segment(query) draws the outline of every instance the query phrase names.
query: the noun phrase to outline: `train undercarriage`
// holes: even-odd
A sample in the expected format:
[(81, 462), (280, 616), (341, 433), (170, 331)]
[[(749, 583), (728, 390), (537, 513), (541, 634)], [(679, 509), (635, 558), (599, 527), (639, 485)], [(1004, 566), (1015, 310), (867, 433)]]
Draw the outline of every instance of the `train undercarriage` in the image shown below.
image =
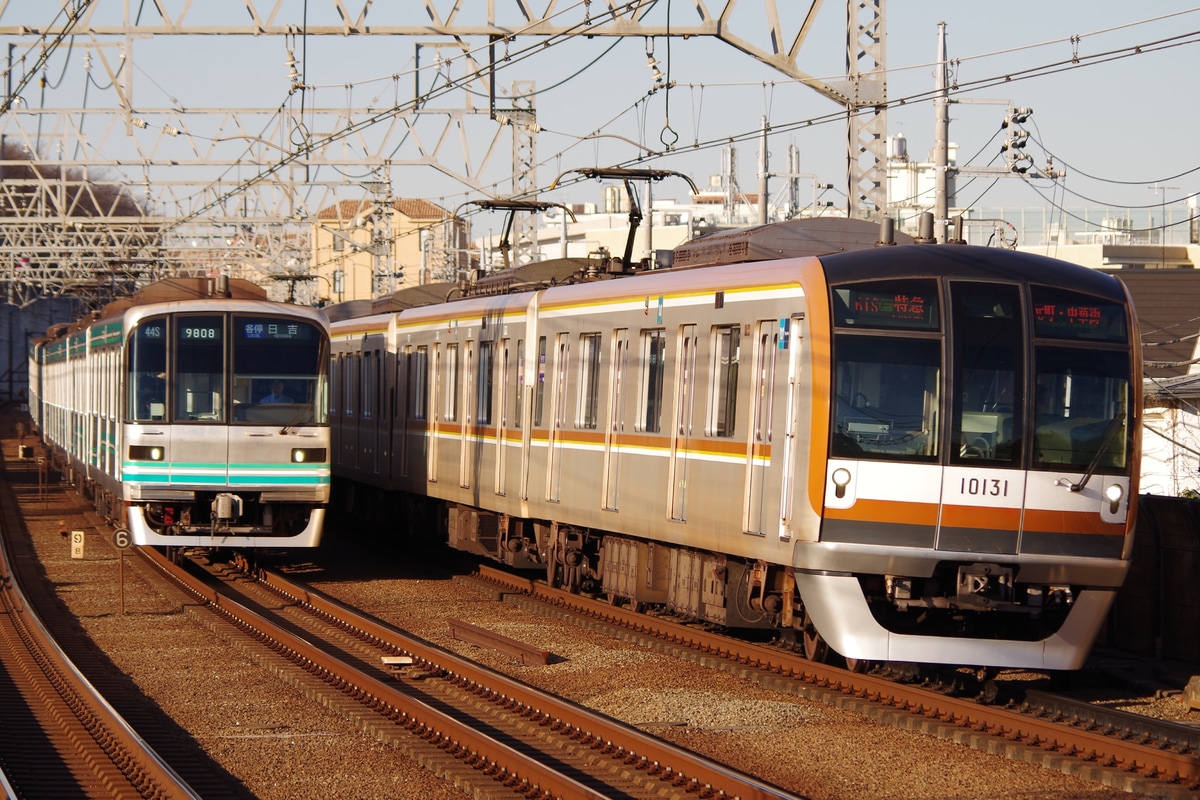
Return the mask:
[[(548, 584), (574, 592), (604, 597), (615, 603), (643, 610), (653, 609), (688, 621), (768, 635), (822, 662), (838, 656), (825, 644), (806, 612), (793, 566), (745, 559), (547, 521), (516, 518), (453, 503), (346, 483), (334, 501), (360, 519), (380, 521), (409, 520), (409, 535), (421, 531), (454, 549), (507, 565), (514, 570), (539, 573)], [(870, 614), (882, 628), (901, 635), (1038, 642), (1057, 632), (1071, 610), (1077, 589), (1069, 586), (1026, 586), (1012, 568), (993, 564), (946, 562), (924, 577), (867, 574), (856, 576)], [(866, 666), (850, 658), (850, 666)]]

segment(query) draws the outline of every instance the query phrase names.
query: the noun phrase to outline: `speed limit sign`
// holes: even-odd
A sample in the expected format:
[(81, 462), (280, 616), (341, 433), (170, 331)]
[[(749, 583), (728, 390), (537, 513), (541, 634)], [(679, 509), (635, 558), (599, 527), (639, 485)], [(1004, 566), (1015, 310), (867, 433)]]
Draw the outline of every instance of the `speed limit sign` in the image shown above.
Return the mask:
[(125, 549), (129, 547), (133, 544), (132, 537), (129, 531), (123, 528), (117, 528), (112, 535), (112, 542), (114, 546), (120, 549)]

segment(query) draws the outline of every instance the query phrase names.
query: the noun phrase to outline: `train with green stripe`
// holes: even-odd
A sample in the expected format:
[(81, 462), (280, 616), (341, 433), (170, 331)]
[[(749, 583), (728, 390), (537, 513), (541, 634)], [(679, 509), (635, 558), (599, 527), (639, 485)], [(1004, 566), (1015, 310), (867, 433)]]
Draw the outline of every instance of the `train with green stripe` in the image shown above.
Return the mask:
[(239, 279), (177, 277), (154, 283), (81, 319), (52, 326), (45, 336), (32, 340), (29, 351), (30, 413), (54, 463), (111, 524), (127, 529), (134, 544), (165, 547), (298, 548), (320, 544), (330, 495), (328, 403), (329, 323), (321, 310), (269, 301), (261, 287)]
[(566, 259), (557, 275), (547, 261), (518, 266), (408, 300), (397, 297), (365, 309), (331, 307), (334, 501), (396, 532), (436, 529), (451, 547), (541, 574), (553, 585), (707, 624), (769, 632), (819, 661), (836, 653), (855, 667), (878, 662), (1067, 670), (1081, 667), (1129, 570), (1137, 502), (1141, 365), (1137, 322), (1128, 291), (1117, 276), (1038, 255), (956, 242), (933, 244), (931, 218), (920, 241), (861, 220), (812, 219), (711, 234), (676, 247), (669, 264), (624, 264), (622, 259)]

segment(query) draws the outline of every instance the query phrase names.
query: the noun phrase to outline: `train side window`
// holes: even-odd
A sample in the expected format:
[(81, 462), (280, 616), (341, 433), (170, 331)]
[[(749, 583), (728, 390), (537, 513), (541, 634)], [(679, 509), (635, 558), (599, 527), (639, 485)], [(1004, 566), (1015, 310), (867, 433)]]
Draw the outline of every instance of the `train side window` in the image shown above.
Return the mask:
[(568, 335), (564, 333), (559, 333), (556, 340), (555, 385), (553, 389), (552, 401), (554, 405), (553, 414), (553, 425), (555, 429), (560, 429), (566, 425), (568, 369), (569, 359), (569, 342)]
[(424, 420), (428, 418), (428, 405), (429, 389), (428, 385), (429, 363), (428, 345), (419, 345), (409, 359), (408, 368), (409, 407), (413, 419)]
[(641, 368), (639, 376), (638, 409), (635, 430), (656, 433), (661, 431), (661, 413), (665, 367), (666, 343), (666, 331), (662, 329), (642, 331), (640, 344)]
[(393, 419), (401, 419), (404, 415), (404, 402), (407, 396), (406, 391), (406, 381), (407, 375), (406, 364), (411, 354), (407, 347), (404, 352), (397, 352), (393, 366), (394, 370), (394, 379), (392, 383), (390, 395), (391, 405), (391, 415)]
[(331, 418), (337, 413), (340, 397), (342, 376), (341, 363), (341, 354), (332, 354), (329, 365), (331, 386), (330, 399), (330, 406), (328, 410)]
[(680, 327), (679, 336), (680, 348), (680, 358), (677, 366), (678, 398), (678, 406), (676, 416), (676, 431), (678, 435), (687, 437), (692, 435), (692, 420), (697, 349), (696, 325), (690, 324)]
[(543, 417), (546, 369), (546, 353), (547, 341), (545, 336), (540, 336), (538, 342), (537, 384), (535, 390), (533, 425), (541, 427)]
[(613, 329), (612, 335), (611, 350), (610, 416), (611, 430), (615, 433), (624, 430), (624, 386), (628, 347), (628, 329)]
[(522, 427), (524, 423), (523, 416), (525, 376), (526, 363), (525, 361), (524, 340), (519, 338), (516, 343), (517, 365), (515, 381), (515, 390), (511, 392), (514, 409), (512, 416), (508, 421), (513, 427), (518, 428)]
[(718, 437), (733, 437), (735, 433), (736, 408), (740, 351), (740, 325), (715, 326), (712, 331), (712, 360), (706, 435)]
[(365, 418), (372, 418), (376, 412), (375, 403), (377, 388), (377, 351), (370, 351), (363, 354), (362, 365), (361, 388), (360, 395), (362, 400), (361, 405), (361, 415)]
[(446, 344), (445, 369), (446, 381), (442, 419), (449, 422), (458, 421), (459, 416), (460, 370), (458, 345), (454, 343)]
[(580, 338), (579, 381), (579, 400), (576, 418), (576, 428), (593, 429), (597, 428), (599, 391), (599, 379), (601, 355), (601, 333), (582, 333)]
[(495, 344), (490, 341), (480, 341), (477, 370), (476, 407), (476, 423), (482, 425), (492, 425), (492, 415), (494, 376), (495, 367), (494, 358)]

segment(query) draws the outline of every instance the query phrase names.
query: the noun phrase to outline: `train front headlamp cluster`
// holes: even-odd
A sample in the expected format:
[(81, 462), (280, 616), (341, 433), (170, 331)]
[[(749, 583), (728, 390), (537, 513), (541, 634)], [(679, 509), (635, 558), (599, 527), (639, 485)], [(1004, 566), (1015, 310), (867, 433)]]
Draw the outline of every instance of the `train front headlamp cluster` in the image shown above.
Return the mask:
[(844, 497), (846, 489), (850, 482), (851, 478), (851, 474), (849, 470), (843, 467), (840, 467), (834, 470), (831, 477), (835, 487), (835, 493), (838, 498)]
[(293, 448), (291, 452), (291, 461), (294, 463), (310, 463), (315, 462), (319, 463), (326, 460), (326, 448)]
[(150, 461), (160, 462), (164, 460), (165, 452), (163, 446), (135, 445), (129, 446), (129, 456), (130, 460)]
[(1105, 490), (1105, 495), (1110, 504), (1110, 512), (1114, 514), (1118, 512), (1122, 500), (1124, 496), (1124, 488), (1119, 484), (1111, 484)]

